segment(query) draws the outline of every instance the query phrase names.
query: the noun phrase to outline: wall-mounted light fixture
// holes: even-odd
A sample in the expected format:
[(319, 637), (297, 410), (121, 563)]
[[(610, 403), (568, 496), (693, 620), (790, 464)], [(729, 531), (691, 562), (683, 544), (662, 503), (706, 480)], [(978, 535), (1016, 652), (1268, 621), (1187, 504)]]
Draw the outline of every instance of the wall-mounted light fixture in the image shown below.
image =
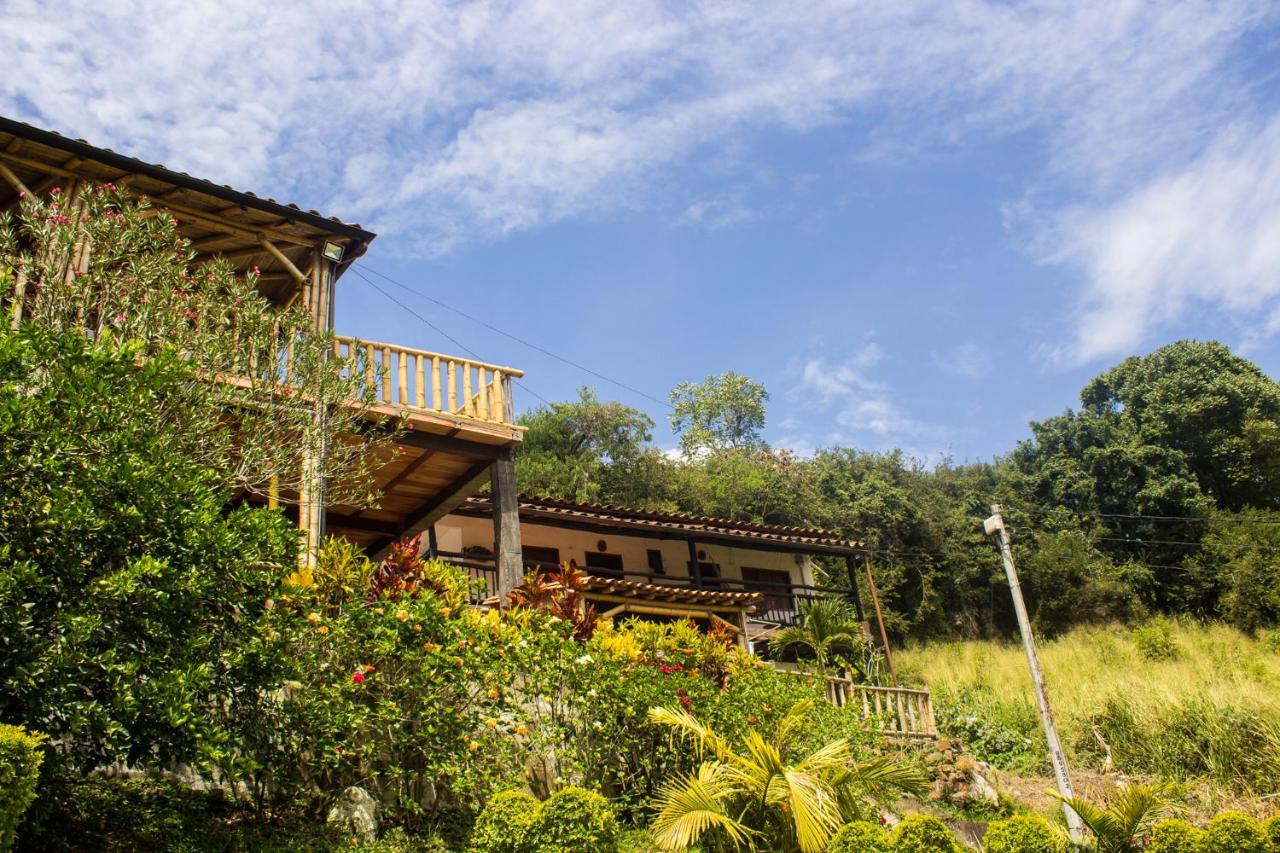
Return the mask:
[(345, 247), (340, 243), (328, 240), (323, 244), (322, 253), (323, 257), (335, 263), (340, 263), (345, 253)]

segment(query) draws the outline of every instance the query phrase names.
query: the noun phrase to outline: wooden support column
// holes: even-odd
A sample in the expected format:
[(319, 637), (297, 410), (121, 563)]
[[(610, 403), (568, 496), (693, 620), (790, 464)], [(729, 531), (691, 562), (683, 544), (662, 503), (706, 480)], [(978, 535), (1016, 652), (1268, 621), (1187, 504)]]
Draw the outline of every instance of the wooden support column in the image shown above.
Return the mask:
[(433, 559), (438, 555), (439, 551), (436, 528), (433, 523), (427, 530), (428, 538), (428, 556)]
[(690, 561), (690, 575), (693, 579), (695, 588), (702, 588), (703, 584), (700, 565), (698, 557), (696, 540), (690, 539), (687, 541)]
[[(323, 465), (328, 449), (326, 414), (322, 406), (317, 405), (313, 426), (315, 433), (307, 443), (302, 470), (303, 488), (300, 493), (299, 526), (304, 532), (304, 565), (313, 567), (324, 536), (324, 520), (326, 501)], [(300, 283), (304, 288), (310, 287), (312, 294), (327, 293), (331, 282), (331, 265), (316, 249), (314, 255), (310, 279), (304, 277)], [(320, 305), (321, 299), (312, 298), (308, 307), (313, 313), (313, 331), (319, 333), (326, 329), (328, 321), (328, 304)], [(261, 242), (289, 268), (291, 273), (298, 273), (296, 267), (281, 253), (264, 238)]]
[(506, 448), (490, 465), (491, 498), (493, 507), (494, 549), (500, 601), (505, 604), (508, 595), (521, 581), (523, 562), (520, 535), (519, 506), (516, 488), (514, 463), (510, 448)]
[(868, 626), (860, 596), (856, 559), (852, 556), (846, 556), (845, 561), (850, 588), (850, 599), (854, 605), (859, 622), (864, 625), (864, 631)]

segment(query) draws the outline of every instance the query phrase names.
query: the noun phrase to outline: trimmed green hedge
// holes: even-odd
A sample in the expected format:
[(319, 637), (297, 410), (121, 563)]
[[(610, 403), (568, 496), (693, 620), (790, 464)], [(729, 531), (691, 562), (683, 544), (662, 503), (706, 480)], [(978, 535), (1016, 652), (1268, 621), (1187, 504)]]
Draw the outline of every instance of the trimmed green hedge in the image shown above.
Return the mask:
[(615, 853), (618, 846), (620, 828), (610, 803), (598, 793), (577, 787), (567, 787), (555, 793), (542, 804), (527, 832), (530, 850), (564, 853)]
[(617, 853), (621, 831), (614, 812), (607, 800), (599, 794), (579, 787), (565, 787), (542, 803), (525, 791), (506, 791), (491, 798), (478, 817), (469, 842), (471, 853)]
[(1232, 811), (1225, 811), (1213, 817), (1200, 840), (1199, 853), (1267, 853), (1267, 841), (1258, 822), (1243, 813)]
[(16, 840), (18, 827), (25, 811), (35, 797), (36, 787), (43, 755), (42, 749), (45, 739), (43, 735), (29, 732), (18, 726), (0, 725), (0, 851), (11, 849)]
[(1060, 841), (1046, 820), (1036, 815), (1019, 815), (1009, 818), (992, 822), (988, 826), (982, 842), (985, 853), (1059, 853), (1062, 847)]
[(472, 831), (469, 849), (475, 853), (521, 853), (525, 848), (525, 837), (530, 826), (536, 818), (542, 804), (531, 794), (522, 790), (513, 790), (499, 793), (491, 797), (479, 815)]
[(1151, 842), (1148, 848), (1149, 853), (1200, 853), (1203, 831), (1184, 820), (1178, 819), (1165, 819), (1155, 824), (1151, 833)]
[(963, 848), (955, 840), (947, 826), (940, 820), (929, 815), (917, 814), (905, 818), (895, 829), (893, 836), (893, 853), (963, 853)]
[(828, 853), (892, 853), (892, 840), (888, 832), (878, 825), (863, 821), (857, 821), (845, 825), (832, 839), (828, 847)]

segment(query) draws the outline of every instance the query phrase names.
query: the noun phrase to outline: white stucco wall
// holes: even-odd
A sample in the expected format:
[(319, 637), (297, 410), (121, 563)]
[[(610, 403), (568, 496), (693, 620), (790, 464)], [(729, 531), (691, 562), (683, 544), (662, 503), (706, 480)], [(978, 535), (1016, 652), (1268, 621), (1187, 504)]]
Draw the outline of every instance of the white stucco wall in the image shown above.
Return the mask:
[[(619, 532), (605, 534), (567, 529), (526, 522), (521, 522), (522, 546), (558, 547), (561, 561), (574, 560), (580, 566), (585, 566), (585, 553), (599, 551), (598, 543), (603, 539), (606, 553), (621, 555), (624, 572), (648, 572), (647, 550), (661, 550), (667, 577), (687, 577), (688, 547), (685, 541), (648, 538)], [(700, 543), (697, 549), (707, 555), (703, 561), (719, 564), (721, 578), (741, 580), (742, 566), (787, 572), (794, 584), (814, 585), (812, 563), (808, 556), (778, 552)], [(459, 552), (470, 545), (493, 549), (493, 525), (491, 519), (449, 515), (436, 524), (438, 547), (444, 551)]]

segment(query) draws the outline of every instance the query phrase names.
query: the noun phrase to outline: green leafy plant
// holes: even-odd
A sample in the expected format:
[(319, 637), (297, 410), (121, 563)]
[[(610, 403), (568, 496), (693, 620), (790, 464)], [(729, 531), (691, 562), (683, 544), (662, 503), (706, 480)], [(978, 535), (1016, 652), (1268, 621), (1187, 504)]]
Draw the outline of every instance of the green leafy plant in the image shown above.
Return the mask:
[(528, 830), (535, 820), (541, 804), (531, 793), (521, 790), (501, 791), (490, 798), (478, 816), (470, 837), (468, 849), (474, 853), (523, 853), (527, 846)]
[(1017, 815), (1012, 817), (991, 822), (988, 826), (982, 840), (984, 853), (1061, 853), (1064, 849), (1061, 840), (1045, 820), (1035, 815)]
[(862, 625), (852, 607), (842, 599), (824, 598), (812, 602), (803, 609), (800, 623), (780, 630), (769, 641), (771, 649), (778, 653), (791, 649), (802, 649), (812, 653), (817, 671), (824, 672), (830, 668), (836, 655), (842, 652), (855, 656), (867, 643), (862, 636)]
[(843, 826), (831, 840), (827, 848), (827, 853), (892, 853), (892, 838), (888, 832), (880, 826), (866, 821), (854, 821)]
[(1173, 660), (1178, 658), (1180, 653), (1173, 636), (1173, 626), (1165, 617), (1157, 617), (1147, 624), (1133, 628), (1130, 633), (1142, 656), (1148, 660), (1156, 661)]
[(925, 780), (911, 768), (883, 759), (857, 762), (847, 739), (836, 740), (792, 762), (789, 747), (814, 706), (810, 700), (798, 703), (779, 721), (769, 738), (751, 730), (742, 738), (742, 752), (734, 750), (724, 738), (683, 709), (652, 708), (648, 719), (694, 745), (700, 755), (710, 755), (693, 774), (680, 774), (664, 785), (655, 802), (658, 813), (651, 828), (661, 845), (669, 849), (687, 850), (710, 833), (711, 837), (740, 849), (751, 846), (778, 851), (820, 852), (842, 825), (865, 815), (868, 797), (892, 791), (921, 791)]
[(365, 597), (377, 567), (365, 554), (361, 547), (346, 538), (331, 536), (326, 538), (318, 551), (315, 566), (309, 570), (310, 576), (308, 584), (307, 569), (301, 569), (285, 579), (286, 586), (294, 586), (301, 590), (312, 590), (317, 603), (330, 612), (348, 603)]
[(600, 794), (578, 787), (570, 786), (557, 791), (542, 803), (526, 833), (530, 851), (561, 851), (565, 853), (613, 853), (617, 852), (620, 827), (610, 804)]
[(1156, 823), (1151, 829), (1150, 842), (1146, 848), (1146, 853), (1201, 853), (1202, 831), (1184, 820), (1176, 818), (1167, 818)]
[(962, 853), (962, 848), (942, 821), (930, 815), (914, 814), (906, 817), (894, 828), (893, 837), (893, 853)]
[(1268, 853), (1268, 840), (1259, 824), (1249, 816), (1235, 811), (1226, 811), (1218, 814), (1210, 821), (1201, 838), (1198, 853), (1264, 853)]
[(45, 739), (43, 735), (29, 732), (21, 727), (0, 724), (0, 851), (6, 851), (12, 847), (17, 836), (18, 827), (24, 813), (35, 797)]
[(1164, 785), (1129, 784), (1113, 791), (1104, 804), (1100, 806), (1078, 797), (1064, 798), (1054, 794), (1076, 812), (1091, 835), (1088, 841), (1090, 847), (1102, 853), (1127, 853), (1140, 850), (1154, 825), (1177, 812), (1178, 808), (1169, 796), (1168, 787)]
[(589, 639), (594, 633), (598, 617), (594, 608), (584, 599), (588, 581), (585, 573), (569, 562), (565, 562), (557, 572), (535, 573), (525, 578), (521, 585), (511, 592), (509, 599), (512, 606), (541, 611), (572, 624), (574, 636), (581, 640)]

